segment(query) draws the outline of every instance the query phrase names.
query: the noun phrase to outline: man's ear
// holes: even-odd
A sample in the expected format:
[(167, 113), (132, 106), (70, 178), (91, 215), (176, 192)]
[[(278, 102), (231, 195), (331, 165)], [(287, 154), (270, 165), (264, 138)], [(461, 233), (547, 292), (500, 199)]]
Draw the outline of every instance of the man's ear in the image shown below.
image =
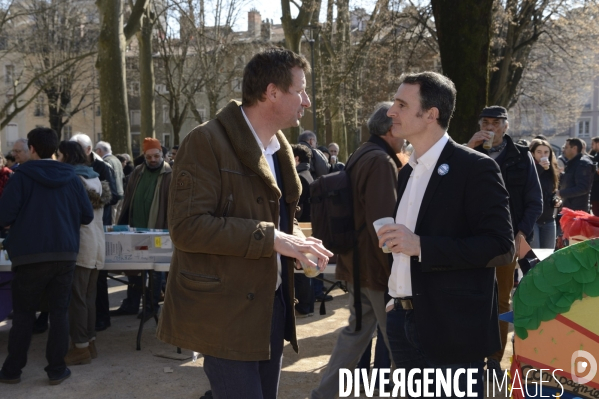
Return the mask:
[(439, 112), (438, 108), (434, 107), (431, 107), (427, 112), (427, 122), (435, 122), (438, 120), (439, 116)]
[(279, 91), (277, 87), (274, 83), (270, 83), (266, 88), (265, 97), (267, 99), (274, 102), (279, 98)]

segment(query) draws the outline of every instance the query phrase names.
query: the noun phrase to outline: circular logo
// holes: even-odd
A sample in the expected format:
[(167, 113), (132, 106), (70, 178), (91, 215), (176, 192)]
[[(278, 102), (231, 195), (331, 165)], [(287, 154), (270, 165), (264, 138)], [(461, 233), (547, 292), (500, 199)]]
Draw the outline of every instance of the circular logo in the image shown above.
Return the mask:
[[(572, 354), (571, 361), (571, 375), (573, 381), (579, 384), (585, 384), (593, 380), (598, 370), (597, 361), (593, 355), (586, 351), (582, 350), (578, 350)], [(580, 376), (586, 374), (583, 378)], [(585, 360), (581, 360), (581, 358)]]
[(447, 174), (449, 170), (449, 165), (447, 164), (443, 164), (438, 167), (438, 174), (442, 176)]

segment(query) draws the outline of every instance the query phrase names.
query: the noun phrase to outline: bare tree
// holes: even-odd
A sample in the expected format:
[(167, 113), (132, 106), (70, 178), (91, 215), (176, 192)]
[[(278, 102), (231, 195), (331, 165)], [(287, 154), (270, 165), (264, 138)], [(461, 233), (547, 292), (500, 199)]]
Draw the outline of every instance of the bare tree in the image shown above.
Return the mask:
[(91, 59), (95, 52), (99, 25), (96, 12), (93, 8), (73, 7), (69, 0), (56, 0), (50, 3), (43, 1), (32, 1), (26, 5), (31, 11), (31, 23), (23, 41), (24, 49), (29, 56), (24, 59), (29, 69), (40, 72), (51, 71), (35, 79), (35, 86), (43, 92), (48, 100), (48, 113), (50, 125), (60, 136), (64, 125), (68, 124), (72, 117), (79, 112), (94, 105), (91, 96), (96, 87)]
[[(312, 23), (316, 24), (318, 21), (322, 0), (303, 0), (299, 6), (294, 0), (281, 0), (282, 15), (281, 19), (284, 31), (286, 44), (286, 48), (299, 54), (300, 52), (300, 45), (306, 26)], [(294, 19), (292, 16), (292, 3), (298, 10), (298, 14)]]
[(125, 25), (124, 18), (124, 5), (122, 0), (97, 0), (96, 4), (100, 12), (101, 27), (98, 46), (98, 57), (96, 65), (99, 71), (100, 102), (102, 117), (102, 134), (104, 139), (112, 144), (114, 152), (124, 152), (131, 153), (131, 140), (126, 85), (125, 54), (126, 44), (140, 28), (142, 18), (150, 0), (136, 0), (134, 4), (129, 4), (131, 11)]
[[(340, 158), (346, 158), (349, 152), (357, 147), (360, 137), (359, 130), (358, 103), (352, 103), (352, 93), (357, 93), (361, 91), (360, 87), (355, 87), (360, 82), (359, 78), (373, 44), (388, 19), (388, 6), (389, 0), (377, 0), (373, 10), (369, 15), (360, 10), (356, 10), (361, 13), (361, 21), (352, 30), (352, 24), (349, 0), (336, 1), (328, 0), (326, 11), (327, 18), (320, 36), (321, 65), (320, 80), (323, 100), (319, 102), (324, 106), (325, 123), (330, 132), (332, 140), (340, 145)], [(348, 126), (352, 137), (348, 140)], [(335, 10), (337, 17), (334, 21)]]

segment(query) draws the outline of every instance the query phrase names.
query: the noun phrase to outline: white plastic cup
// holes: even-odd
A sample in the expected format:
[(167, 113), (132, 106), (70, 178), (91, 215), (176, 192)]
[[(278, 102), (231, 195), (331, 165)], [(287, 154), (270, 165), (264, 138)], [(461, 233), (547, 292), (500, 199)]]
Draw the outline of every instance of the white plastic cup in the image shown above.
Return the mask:
[(548, 170), (550, 165), (549, 166), (549, 161), (548, 157), (541, 157), (540, 159), (540, 163), (542, 167), (546, 170)]
[[(376, 233), (378, 234), (378, 231), (384, 226), (390, 224), (394, 224), (395, 222), (394, 218), (390, 217), (386, 217), (377, 220), (373, 222), (373, 225)], [(385, 243), (382, 247), (383, 252), (386, 253), (391, 253), (391, 250), (387, 247)]]
[(304, 253), (305, 256), (316, 264), (316, 266), (312, 266), (311, 264), (300, 261), (303, 270), (305, 275), (310, 278), (313, 278), (317, 276), (321, 273), (320, 269), (318, 267), (318, 257), (315, 255), (311, 253)]
[(489, 133), (491, 137), (483, 142), (483, 148), (488, 150), (492, 148), (493, 144), (494, 137), (495, 133), (493, 131), (489, 131), (486, 133)]

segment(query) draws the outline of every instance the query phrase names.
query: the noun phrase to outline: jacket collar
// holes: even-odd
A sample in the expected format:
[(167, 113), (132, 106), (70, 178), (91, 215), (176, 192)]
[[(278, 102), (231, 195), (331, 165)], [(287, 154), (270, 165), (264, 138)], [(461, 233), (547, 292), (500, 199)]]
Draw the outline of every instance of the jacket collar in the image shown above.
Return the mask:
[(369, 142), (376, 144), (382, 148), (383, 148), (386, 153), (390, 156), (398, 168), (402, 168), (402, 164), (397, 155), (393, 150), (389, 144), (379, 136), (371, 134), (371, 135), (368, 141)]
[[(232, 99), (229, 104), (219, 111), (215, 118), (223, 125), (225, 132), (231, 143), (234, 151), (237, 156), (242, 163), (264, 180), (267, 185), (277, 194), (277, 198), (280, 198), (282, 194), (270, 170), (268, 163), (263, 155), (261, 150), (240, 109), (241, 103)], [(273, 156), (277, 157), (279, 162), (282, 178), (285, 183), (285, 202), (290, 203), (298, 200), (300, 196), (301, 184), (297, 175), (295, 165), (293, 153), (290, 145), (282, 132), (278, 131), (276, 136), (280, 144), (280, 148)], [(289, 184), (289, 182), (295, 182), (295, 184)]]

